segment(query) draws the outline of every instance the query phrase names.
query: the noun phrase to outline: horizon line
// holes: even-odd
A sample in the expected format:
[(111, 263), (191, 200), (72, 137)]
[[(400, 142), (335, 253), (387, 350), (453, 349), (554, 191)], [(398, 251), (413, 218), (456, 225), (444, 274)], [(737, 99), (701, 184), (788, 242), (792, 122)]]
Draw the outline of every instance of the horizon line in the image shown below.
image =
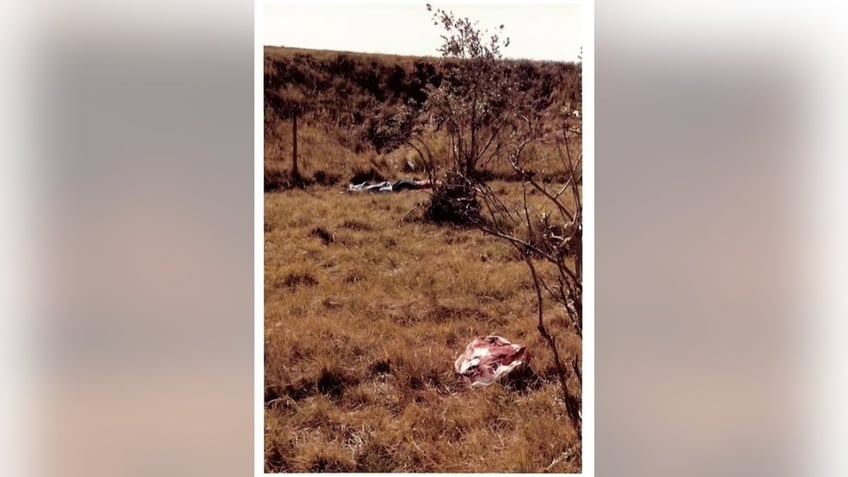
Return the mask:
[[(363, 54), (402, 57), (443, 59), (453, 59), (435, 54), (431, 55), (427, 54), (394, 53), (370, 51), (341, 50), (333, 49), (306, 47), (286, 45), (271, 45), (263, 44), (263, 48), (281, 48), (305, 50), (326, 52), (341, 53)], [(505, 55), (500, 60), (513, 61), (523, 61), (557, 63), (567, 63), (578, 64), (583, 62), (580, 58), (570, 60), (539, 58), (515, 57), (510, 57)]]

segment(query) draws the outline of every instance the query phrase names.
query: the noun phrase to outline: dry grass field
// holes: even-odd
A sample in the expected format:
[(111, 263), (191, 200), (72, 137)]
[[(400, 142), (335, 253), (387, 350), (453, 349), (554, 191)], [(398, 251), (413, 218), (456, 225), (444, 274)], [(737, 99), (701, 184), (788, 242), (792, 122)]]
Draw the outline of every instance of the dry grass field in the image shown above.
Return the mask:
[[(404, 107), (421, 108), (433, 88), (445, 79), (447, 64), (440, 59), (265, 47), (265, 205), (264, 244), (265, 470), (269, 472), (390, 472), (578, 472), (581, 467), (581, 440), (569, 423), (552, 355), (536, 328), (536, 295), (527, 265), (507, 243), (474, 229), (433, 224), (421, 218), (430, 192), (419, 190), (379, 195), (342, 193), (350, 181), (423, 177), (422, 165), (409, 142), (393, 129)], [(509, 60), (505, 68), (516, 86), (533, 98), (540, 118), (540, 139), (526, 149), (527, 164), (541, 179), (561, 183), (566, 173), (558, 154), (560, 119), (581, 105), (580, 64)], [(473, 338), (494, 333), (529, 348), (531, 363), (506, 382), (472, 390), (453, 372), (453, 363)], [(523, 196), (519, 179), (500, 152), (478, 166), (499, 196), (518, 202)], [(551, 303), (546, 311), (547, 327), (555, 336), (565, 361), (581, 355), (581, 340), (570, 328), (565, 312)], [(442, 171), (451, 153), (447, 133), (429, 130), (422, 135)], [(298, 174), (292, 174), (293, 118), (297, 118)], [(580, 153), (579, 139), (572, 139), (571, 150)]]
[[(535, 297), (527, 267), (506, 244), (476, 230), (434, 225), (421, 220), (420, 204), (429, 198), (426, 190), (379, 195), (341, 193), (343, 186), (327, 187), (316, 186), (306, 189), (265, 193), (265, 470), (269, 472), (351, 471), (462, 472), (580, 472), (580, 440), (568, 424), (550, 353), (535, 328)], [(533, 355), (529, 370), (509, 382), (471, 390), (453, 373), (453, 362), (473, 337), (495, 333), (528, 347)], [(547, 312), (548, 328), (558, 336), (560, 351), (567, 360), (581, 352), (580, 339), (568, 331), (561, 311), (552, 307)], [(520, 185), (496, 181), (492, 187), (518, 201)]]

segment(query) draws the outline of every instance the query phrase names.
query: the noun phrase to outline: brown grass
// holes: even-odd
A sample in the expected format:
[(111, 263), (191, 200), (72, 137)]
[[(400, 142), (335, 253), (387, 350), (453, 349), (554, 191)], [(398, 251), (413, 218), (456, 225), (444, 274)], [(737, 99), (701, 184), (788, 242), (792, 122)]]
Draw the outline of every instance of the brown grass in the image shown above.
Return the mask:
[[(580, 468), (580, 441), (568, 425), (549, 353), (534, 327), (535, 300), (528, 272), (507, 245), (477, 231), (435, 226), (419, 220), (416, 206), (429, 198), (424, 190), (382, 195), (340, 194), (341, 188), (314, 188), (265, 194), (265, 466), (267, 472), (356, 471), (461, 472), (578, 472)], [(534, 356), (529, 370), (512, 382), (472, 391), (453, 375), (452, 363), (474, 336), (497, 333), (528, 347)], [(565, 329), (560, 310), (548, 309), (549, 327), (558, 336), (562, 354), (568, 359), (582, 351), (579, 339)], [(496, 183), (492, 186), (518, 200), (521, 190), (515, 184)]]

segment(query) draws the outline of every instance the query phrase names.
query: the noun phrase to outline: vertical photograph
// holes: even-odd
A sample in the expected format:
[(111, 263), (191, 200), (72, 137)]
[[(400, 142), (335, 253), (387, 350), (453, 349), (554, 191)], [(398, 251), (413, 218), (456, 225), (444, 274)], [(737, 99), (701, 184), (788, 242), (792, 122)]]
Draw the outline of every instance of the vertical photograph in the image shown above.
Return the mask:
[(263, 450), (265, 473), (352, 472), (582, 473), (583, 467), (583, 361), (584, 297), (583, 80), (583, 10), (580, 2), (506, 3), (447, 2), (339, 3), (264, 1), (261, 22), (263, 51), (264, 195), (263, 250), (264, 284), (261, 361), (264, 375)]

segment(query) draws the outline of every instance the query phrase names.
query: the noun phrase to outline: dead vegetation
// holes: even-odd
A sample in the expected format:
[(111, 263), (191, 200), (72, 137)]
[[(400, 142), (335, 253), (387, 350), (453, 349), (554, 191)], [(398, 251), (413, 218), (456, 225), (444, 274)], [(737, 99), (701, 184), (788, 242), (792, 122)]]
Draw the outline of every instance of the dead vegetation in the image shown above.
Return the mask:
[[(339, 194), (337, 188), (315, 188), (265, 194), (265, 470), (269, 472), (355, 471), (460, 472), (578, 472), (580, 468), (580, 439), (570, 425), (557, 378), (557, 367), (533, 323), (536, 300), (525, 262), (506, 244), (475, 229), (436, 225), (421, 219), (428, 192), (418, 191), (376, 196)], [(472, 337), (497, 333), (527, 346), (534, 356), (529, 367), (502, 384), (470, 391), (453, 373), (452, 363)], [(551, 303), (546, 311), (548, 331), (556, 335), (562, 358), (568, 362), (581, 354), (581, 341), (560, 308)], [(523, 198), (520, 184), (495, 182), (490, 186), (505, 193), (505, 200), (518, 204)], [(402, 220), (414, 209), (417, 220)], [(334, 237), (327, 245), (322, 236)]]

